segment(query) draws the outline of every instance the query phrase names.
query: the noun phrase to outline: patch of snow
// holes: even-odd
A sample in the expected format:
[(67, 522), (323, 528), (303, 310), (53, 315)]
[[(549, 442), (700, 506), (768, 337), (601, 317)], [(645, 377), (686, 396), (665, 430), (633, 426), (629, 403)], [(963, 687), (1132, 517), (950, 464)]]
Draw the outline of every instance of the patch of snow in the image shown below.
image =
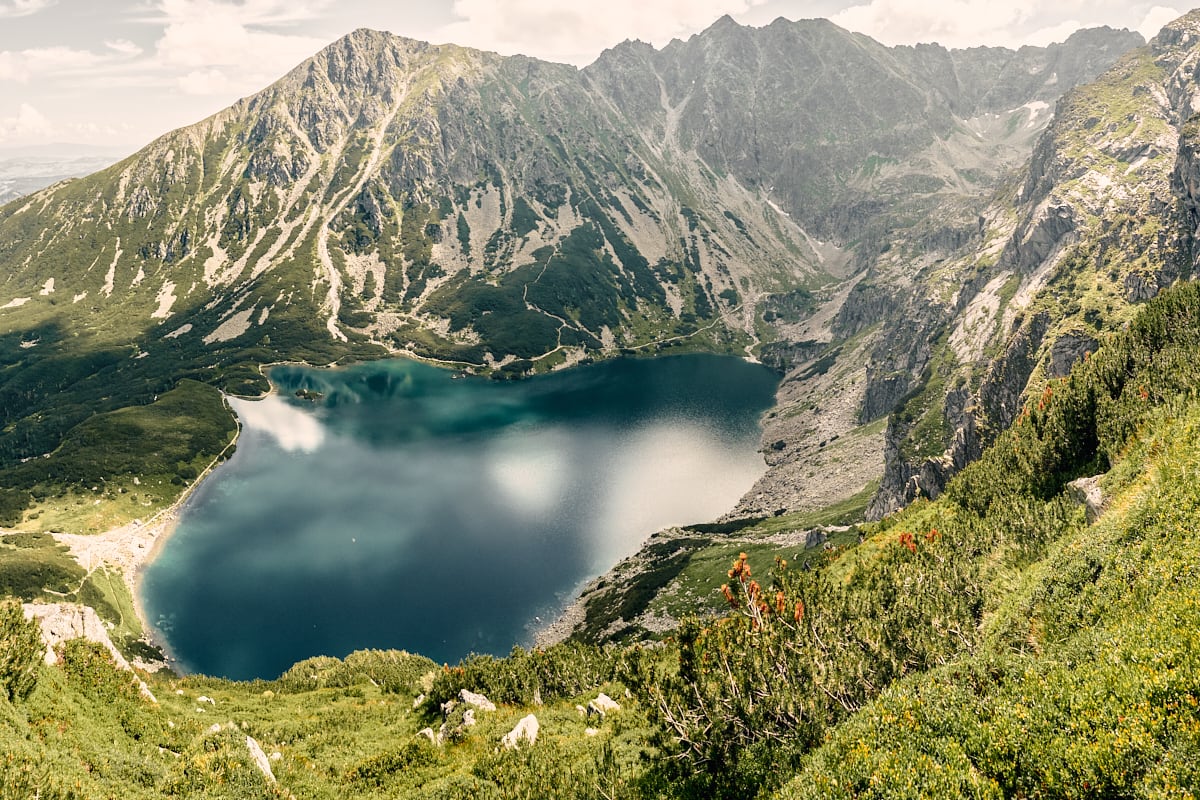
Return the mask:
[(106, 274), (105, 282), (101, 290), (107, 297), (111, 297), (114, 287), (116, 266), (122, 254), (119, 237), (116, 241), (116, 251), (112, 262)]
[(87, 291), (82, 292), (82, 293), (74, 295), (73, 299), (73, 303), (77, 303), (81, 301), (87, 297), (88, 293)]
[(143, 267), (139, 266), (139, 269), (132, 282), (130, 288), (134, 288), (141, 284), (144, 280), (146, 276)]
[(203, 339), (207, 346), (217, 342), (230, 341), (242, 335), (250, 328), (252, 316), (257, 309), (253, 307), (234, 313)]
[(156, 300), (158, 304), (158, 308), (151, 314), (151, 319), (164, 319), (170, 316), (170, 310), (177, 298), (174, 293), (176, 286), (172, 281), (165, 281), (157, 295)]
[(257, 324), (261, 326), (266, 322), (269, 316), (270, 312), (270, 307), (264, 307), (259, 315), (258, 319)]
[(30, 349), (36, 346), (40, 343), (40, 339), (30, 340), (31, 341), (22, 340), (19, 346), (23, 349)]
[(188, 323), (165, 335), (164, 338), (177, 338), (189, 332), (193, 329), (193, 324)]
[(47, 296), (51, 294), (55, 291), (55, 279), (51, 276), (45, 283), (39, 294), (42, 296)]
[(15, 308), (21, 307), (32, 299), (28, 297), (16, 298), (4, 305), (0, 306), (0, 310)]

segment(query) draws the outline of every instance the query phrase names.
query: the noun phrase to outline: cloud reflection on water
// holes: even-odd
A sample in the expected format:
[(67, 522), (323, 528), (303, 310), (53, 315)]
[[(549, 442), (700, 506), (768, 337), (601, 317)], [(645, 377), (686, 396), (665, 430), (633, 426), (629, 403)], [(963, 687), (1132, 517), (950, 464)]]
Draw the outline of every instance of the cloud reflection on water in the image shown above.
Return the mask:
[(248, 400), (230, 397), (229, 402), (244, 427), (269, 433), (283, 450), (290, 452), (313, 452), (320, 448), (325, 440), (325, 431), (321, 422), (312, 414), (290, 405), (276, 393), (259, 400)]

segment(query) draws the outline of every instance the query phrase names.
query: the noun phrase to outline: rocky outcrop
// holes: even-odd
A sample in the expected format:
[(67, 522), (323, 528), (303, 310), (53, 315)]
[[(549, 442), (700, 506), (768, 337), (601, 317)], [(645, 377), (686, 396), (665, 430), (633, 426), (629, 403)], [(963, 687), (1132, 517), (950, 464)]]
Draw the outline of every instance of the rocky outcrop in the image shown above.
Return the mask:
[(85, 639), (102, 645), (109, 653), (118, 668), (131, 671), (131, 666), (111, 641), (107, 627), (91, 607), (76, 604), (64, 603), (47, 604), (43, 603), (27, 603), (22, 605), (26, 619), (36, 619), (39, 623), (41, 634), (46, 647), (45, 662), (52, 665), (57, 663), (56, 649), (68, 641), (76, 639)]
[(1068, 332), (1055, 340), (1049, 351), (1049, 359), (1046, 366), (1047, 375), (1051, 378), (1061, 378), (1066, 376), (1075, 365), (1089, 354), (1095, 351), (1099, 345), (1098, 341), (1092, 336), (1086, 333), (1078, 332)]
[(488, 699), (485, 695), (472, 692), (464, 688), (460, 693), (460, 697), (461, 701), (482, 711), (495, 711), (496, 707), (494, 703)]
[[(118, 668), (133, 673), (132, 667), (112, 642), (107, 626), (99, 617), (93, 608), (83, 605), (67, 603), (48, 604), (42, 603), (24, 603), (23, 609), (26, 619), (37, 619), (42, 638), (46, 648), (44, 657), (47, 664), (53, 665), (58, 662), (57, 649), (66, 642), (76, 639), (85, 639), (101, 645), (107, 650)], [(143, 697), (152, 702), (158, 702), (146, 683), (138, 679), (139, 689)]]

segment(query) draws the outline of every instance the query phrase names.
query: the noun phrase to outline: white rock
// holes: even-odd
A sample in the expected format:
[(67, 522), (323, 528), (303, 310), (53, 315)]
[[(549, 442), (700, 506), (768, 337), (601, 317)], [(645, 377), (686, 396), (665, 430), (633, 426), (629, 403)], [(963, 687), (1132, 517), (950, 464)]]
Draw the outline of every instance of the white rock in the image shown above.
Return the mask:
[(464, 712), (462, 725), (465, 727), (471, 727), (476, 724), (475, 713), (475, 709), (468, 709)]
[(428, 738), (431, 743), (435, 745), (439, 744), (440, 737), (431, 728), (427, 727), (418, 732), (416, 736), (424, 736)]
[(540, 726), (535, 715), (530, 714), (520, 720), (510, 733), (503, 737), (501, 743), (507, 749), (516, 749), (523, 740), (533, 745), (536, 741)]
[(197, 698), (197, 702), (208, 703), (215, 706), (216, 702), (215, 700), (206, 696), (202, 695)]
[(608, 713), (614, 711), (618, 711), (622, 708), (617, 702), (604, 693), (600, 693), (597, 698), (592, 701), (589, 705), (593, 706), (604, 713)]
[(413, 710), (415, 710), (421, 706), (425, 701), (427, 699), (425, 694), (423, 693), (417, 696), (414, 700), (412, 706)]
[(592, 728), (590, 727), (585, 729), (585, 735), (589, 737), (593, 737), (599, 734), (598, 729)]
[(496, 711), (496, 706), (486, 696), (463, 689), (460, 693), (460, 697), (462, 701), (483, 711)]
[(269, 782), (274, 783), (275, 779), (270, 765), (270, 761), (257, 741), (252, 736), (246, 736), (246, 744), (251, 757), (255, 764)]

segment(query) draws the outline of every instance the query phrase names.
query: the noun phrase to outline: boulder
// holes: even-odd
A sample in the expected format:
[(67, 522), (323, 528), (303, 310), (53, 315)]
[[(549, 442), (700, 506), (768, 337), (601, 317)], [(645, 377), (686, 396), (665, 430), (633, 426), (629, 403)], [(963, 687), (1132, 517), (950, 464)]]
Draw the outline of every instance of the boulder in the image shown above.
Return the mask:
[(276, 780), (270, 765), (270, 761), (258, 742), (252, 737), (246, 736), (246, 744), (252, 759), (255, 765), (262, 773), (267, 780), (273, 784)]
[(1088, 523), (1091, 524), (1098, 520), (1103, 513), (1107, 502), (1099, 483), (1100, 476), (1093, 476), (1074, 480), (1067, 484), (1070, 495), (1077, 504), (1084, 506)]
[(463, 689), (460, 693), (460, 698), (463, 702), (476, 708), (482, 711), (496, 711), (496, 706), (486, 696)]
[(536, 741), (539, 730), (539, 724), (535, 715), (530, 714), (519, 721), (509, 734), (505, 735), (500, 742), (507, 749), (516, 749), (523, 740), (533, 745)]
[(596, 717), (602, 719), (611, 712), (620, 710), (621, 706), (614, 700), (604, 693), (600, 693), (597, 698), (589, 702), (586, 710), (586, 714), (588, 718)]

